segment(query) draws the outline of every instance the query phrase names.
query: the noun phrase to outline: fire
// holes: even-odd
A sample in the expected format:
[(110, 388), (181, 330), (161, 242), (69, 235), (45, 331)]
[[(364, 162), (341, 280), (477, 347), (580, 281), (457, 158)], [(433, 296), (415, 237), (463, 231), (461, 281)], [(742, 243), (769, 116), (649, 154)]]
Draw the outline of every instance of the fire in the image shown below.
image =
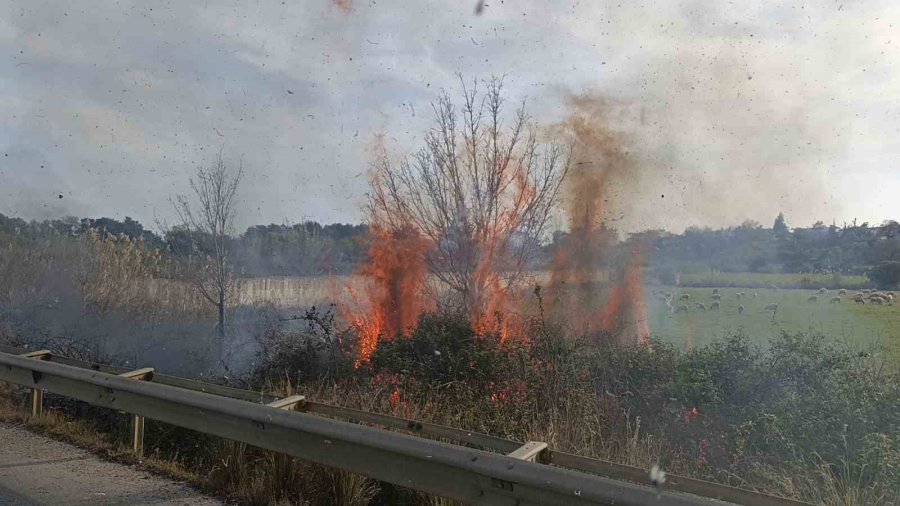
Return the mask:
[(502, 343), (512, 338), (525, 339), (523, 328), (524, 323), (516, 305), (517, 298), (497, 273), (491, 273), (489, 278), (485, 283), (483, 296), (484, 300), (482, 308), (477, 308), (472, 316), (473, 328), (478, 335), (498, 334)]
[(356, 365), (367, 362), (377, 347), (379, 340), (392, 339), (400, 335), (407, 335), (414, 328), (421, 313), (428, 308), (427, 298), (422, 296), (428, 273), (424, 255), (430, 245), (419, 233), (408, 227), (393, 229), (377, 223), (369, 225), (370, 246), (366, 262), (357, 271), (367, 280), (362, 294), (350, 287), (348, 291), (353, 302), (352, 306), (344, 305), (342, 309), (346, 318), (359, 332), (359, 352)]
[(626, 266), (621, 280), (613, 285), (608, 301), (602, 313), (601, 324), (601, 329), (608, 333), (615, 333), (622, 342), (632, 341), (641, 344), (648, 344), (650, 335), (646, 305), (643, 287), (643, 254), (641, 248), (637, 247), (632, 253)]
[(571, 114), (557, 129), (559, 133), (574, 139), (573, 163), (566, 186), (567, 198), (565, 210), (570, 231), (555, 254), (549, 288), (552, 295), (551, 310), (554, 315), (570, 324), (577, 332), (590, 333), (600, 331), (619, 334), (620, 339), (631, 333), (643, 343), (649, 335), (642, 281), (642, 253), (634, 251), (620, 279), (612, 285), (608, 298), (604, 304), (601, 287), (609, 275), (604, 275), (616, 236), (604, 224), (614, 206), (610, 205), (616, 187), (627, 183), (635, 167), (622, 135), (612, 128), (613, 105), (596, 96), (583, 95), (569, 99)]
[(476, 300), (472, 307), (471, 321), (478, 334), (497, 333), (503, 342), (512, 337), (525, 339), (522, 319), (516, 303), (520, 298), (517, 281), (504, 278), (504, 272), (520, 272), (524, 265), (512, 265), (523, 260), (510, 253), (515, 247), (510, 243), (514, 238), (515, 233), (527, 217), (526, 207), (533, 201), (535, 190), (521, 164), (507, 164), (497, 170), (499, 182), (504, 185), (508, 184), (516, 189), (507, 197), (503, 212), (499, 213), (497, 219), (488, 221), (487, 225), (477, 239), (481, 256), (475, 271), (474, 282), (477, 291)]
[[(538, 152), (536, 135), (526, 132), (525, 116), (520, 113), (507, 143), (498, 123), (487, 129), (494, 137), (455, 130), (454, 110), (445, 98), (437, 104), (440, 128), (433, 129), (424, 148), (409, 159), (392, 160), (383, 145), (384, 137), (375, 138), (376, 158), (371, 176), (372, 190), (369, 196), (371, 247), (368, 260), (358, 271), (368, 281), (362, 293), (351, 292), (355, 310), (347, 311), (348, 319), (358, 328), (360, 336), (359, 364), (368, 361), (380, 341), (410, 333), (427, 304), (437, 306), (437, 291), (426, 299), (423, 289), (430, 276), (444, 284), (448, 303), (467, 312), (477, 335), (498, 334), (502, 341), (526, 339), (523, 280), (528, 258), (534, 252), (561, 183), (565, 184), (570, 232), (555, 256), (549, 292), (551, 314), (575, 325), (578, 331), (614, 333), (643, 343), (649, 335), (642, 285), (642, 256), (638, 250), (630, 259), (608, 294), (599, 288), (610, 278), (608, 266), (616, 233), (605, 227), (614, 188), (632, 176), (633, 163), (620, 133), (611, 128), (611, 105), (590, 95), (570, 98), (571, 115), (550, 135), (561, 134), (573, 140), (572, 150), (552, 148)], [(500, 81), (492, 81), (488, 104), (499, 115)], [(473, 113), (474, 93), (466, 92), (467, 126), (481, 120)]]

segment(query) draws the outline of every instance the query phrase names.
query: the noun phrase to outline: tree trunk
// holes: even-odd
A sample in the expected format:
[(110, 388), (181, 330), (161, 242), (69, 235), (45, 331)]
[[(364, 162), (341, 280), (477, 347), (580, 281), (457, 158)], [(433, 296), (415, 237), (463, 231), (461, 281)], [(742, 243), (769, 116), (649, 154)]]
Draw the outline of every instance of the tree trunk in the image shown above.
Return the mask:
[(223, 290), (220, 290), (217, 304), (218, 314), (217, 337), (217, 362), (221, 365), (225, 334), (225, 294)]
[(223, 291), (219, 291), (219, 299), (217, 304), (218, 314), (218, 335), (220, 339), (223, 339), (225, 335), (225, 300), (224, 302), (225, 295)]

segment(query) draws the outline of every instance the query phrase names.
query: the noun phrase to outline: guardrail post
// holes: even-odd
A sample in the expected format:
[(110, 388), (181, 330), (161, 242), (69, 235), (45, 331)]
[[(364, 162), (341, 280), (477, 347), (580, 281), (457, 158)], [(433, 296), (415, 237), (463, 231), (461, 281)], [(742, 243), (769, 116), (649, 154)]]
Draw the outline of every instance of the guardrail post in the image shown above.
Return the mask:
[[(42, 413), (42, 409), (43, 391), (36, 386), (31, 389), (31, 414), (32, 418), (38, 418)], [(21, 356), (38, 360), (46, 360), (50, 358), (51, 354), (50, 350), (39, 350), (22, 354)]]
[(538, 462), (542, 453), (548, 449), (548, 444), (544, 442), (530, 441), (507, 455), (510, 457), (533, 462)]
[(299, 395), (294, 395), (281, 399), (277, 400), (267, 404), (270, 407), (281, 409), (291, 410), (295, 410), (299, 407), (302, 407), (303, 403), (305, 403), (305, 396)]
[[(132, 445), (133, 453), (139, 457), (143, 455), (143, 445), (145, 420), (143, 416), (137, 415), (133, 415), (132, 428)], [(119, 374), (120, 377), (141, 381), (151, 381), (155, 368), (143, 368)]]

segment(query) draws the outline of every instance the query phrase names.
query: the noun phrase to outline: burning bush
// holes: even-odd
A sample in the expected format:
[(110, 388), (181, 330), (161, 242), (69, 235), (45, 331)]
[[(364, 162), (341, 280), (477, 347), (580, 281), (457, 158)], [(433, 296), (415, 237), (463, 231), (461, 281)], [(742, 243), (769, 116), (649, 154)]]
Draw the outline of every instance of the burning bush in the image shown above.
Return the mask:
[[(378, 321), (394, 313), (407, 323), (415, 321), (417, 311), (404, 308), (397, 292), (415, 293), (409, 283), (425, 281), (418, 263), (420, 253), (428, 272), (442, 283), (450, 303), (466, 314), (481, 333), (497, 332), (505, 339), (513, 331), (511, 318), (496, 318), (497, 313), (509, 314), (510, 293), (518, 290), (529, 259), (537, 253), (540, 240), (568, 166), (568, 149), (552, 144), (544, 146), (538, 143), (536, 129), (522, 108), (516, 111), (509, 127), (505, 127), (501, 78), (488, 81), (485, 96), (479, 95), (477, 82), (469, 87), (462, 81), (463, 101), (458, 108), (445, 92), (434, 106), (435, 116), (434, 126), (425, 136), (425, 146), (411, 157), (396, 163), (383, 151), (374, 168), (369, 206), (371, 224), (376, 240), (388, 235), (389, 241), (377, 241), (362, 272), (369, 275), (377, 287), (369, 296), (369, 313), (353, 320), (363, 320), (360, 359), (369, 357), (379, 337), (391, 338), (401, 328)], [(396, 258), (403, 262), (397, 269), (389, 264)], [(385, 299), (393, 306), (382, 308)]]
[(365, 363), (375, 350), (380, 340), (389, 340), (408, 333), (414, 327), (419, 316), (428, 305), (424, 292), (427, 270), (424, 257), (430, 244), (410, 225), (392, 227), (388, 224), (374, 223), (369, 228), (370, 247), (367, 260), (360, 268), (360, 273), (367, 279), (362, 295), (348, 287), (353, 306), (343, 305), (345, 315), (358, 334), (359, 350), (357, 364)]

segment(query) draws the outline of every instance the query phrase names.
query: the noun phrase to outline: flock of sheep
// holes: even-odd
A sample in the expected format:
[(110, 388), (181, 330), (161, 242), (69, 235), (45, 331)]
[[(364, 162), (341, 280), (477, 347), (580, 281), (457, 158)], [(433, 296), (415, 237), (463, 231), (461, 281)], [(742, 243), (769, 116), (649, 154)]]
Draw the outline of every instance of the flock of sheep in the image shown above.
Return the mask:
[[(852, 295), (852, 300), (858, 304), (867, 304), (866, 299), (872, 304), (884, 305), (883, 304), (892, 305), (895, 296), (893, 292), (888, 291), (882, 292), (872, 289), (863, 289)], [(842, 297), (848, 293), (845, 289), (841, 289), (836, 297), (829, 298), (829, 303), (833, 304), (842, 302)], [(806, 301), (813, 303), (818, 302), (820, 296), (816, 295), (812, 295)], [(824, 288), (819, 288), (820, 295), (826, 295), (828, 291)]]
[[(882, 305), (883, 304), (892, 304), (895, 296), (893, 292), (888, 291), (884, 292), (880, 292), (877, 290), (864, 289), (853, 295), (853, 300), (858, 304), (866, 304), (866, 299), (868, 299), (869, 303)], [(841, 292), (845, 292), (843, 289)]]
[[(666, 292), (658, 289), (656, 296), (665, 303), (667, 309), (670, 314), (688, 313), (691, 295), (687, 293), (682, 293), (676, 297), (672, 292)], [(882, 305), (886, 304), (892, 305), (894, 298), (894, 292), (881, 292), (877, 290), (864, 289), (852, 295), (852, 300), (858, 304), (864, 304), (868, 303)], [(708, 305), (703, 302), (694, 302), (695, 309), (702, 312), (711, 311), (719, 311), (721, 307), (720, 301), (722, 297), (718, 288), (713, 288)], [(809, 296), (806, 302), (817, 303), (820, 298), (824, 299), (828, 294), (828, 290), (821, 288), (818, 295)], [(837, 294), (829, 299), (829, 303), (837, 304), (842, 302), (842, 297), (847, 295), (847, 290), (840, 289)], [(778, 309), (778, 303), (768, 303), (763, 308), (764, 312), (772, 311), (774, 316)], [(740, 300), (749, 296), (742, 291), (735, 293), (735, 297)], [(744, 314), (745, 306), (741, 303), (737, 308), (738, 314)], [(759, 296), (757, 292), (753, 292), (750, 297), (755, 299)]]

